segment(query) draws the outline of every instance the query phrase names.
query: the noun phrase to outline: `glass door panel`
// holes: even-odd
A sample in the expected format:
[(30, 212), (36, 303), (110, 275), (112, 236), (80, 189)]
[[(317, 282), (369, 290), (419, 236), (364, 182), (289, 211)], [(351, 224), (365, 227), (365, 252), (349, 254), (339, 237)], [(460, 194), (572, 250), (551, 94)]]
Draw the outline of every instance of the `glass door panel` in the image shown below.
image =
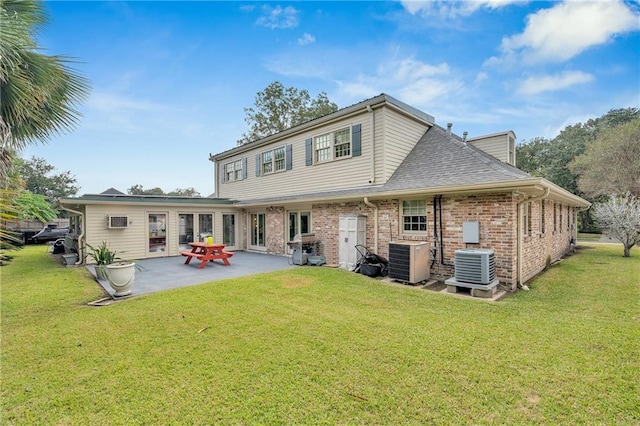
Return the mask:
[(189, 243), (194, 241), (194, 214), (179, 214), (179, 232), (178, 236), (179, 240), (179, 250), (186, 250), (190, 249)]
[(266, 215), (263, 213), (256, 214), (250, 214), (251, 228), (251, 246), (258, 247), (266, 247), (265, 241), (266, 241), (265, 229)]
[(213, 233), (213, 214), (199, 214), (199, 227), (198, 231), (199, 233), (200, 241), (205, 241), (207, 236), (214, 236)]
[[(311, 219), (310, 221), (311, 213), (309, 212), (289, 212), (288, 216), (289, 218), (289, 241), (294, 241), (296, 234), (306, 234), (311, 232)], [(289, 247), (289, 251), (292, 251), (291, 247)]]
[(167, 215), (164, 213), (148, 213), (148, 247), (149, 253), (154, 253), (164, 255), (166, 252), (166, 231)]
[(223, 214), (223, 243), (227, 246), (236, 246), (235, 235), (236, 231), (235, 230), (235, 214)]

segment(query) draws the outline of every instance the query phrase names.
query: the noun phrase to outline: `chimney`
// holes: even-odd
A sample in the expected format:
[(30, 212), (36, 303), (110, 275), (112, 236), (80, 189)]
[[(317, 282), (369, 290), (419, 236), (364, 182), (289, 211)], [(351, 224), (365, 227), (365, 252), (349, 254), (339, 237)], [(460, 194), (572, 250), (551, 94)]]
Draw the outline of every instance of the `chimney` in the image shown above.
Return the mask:
[(450, 135), (451, 135), (451, 131), (452, 129), (453, 123), (447, 123), (447, 134)]
[(469, 132), (465, 131), (463, 133), (463, 142), (466, 143), (467, 143), (467, 139), (468, 133)]

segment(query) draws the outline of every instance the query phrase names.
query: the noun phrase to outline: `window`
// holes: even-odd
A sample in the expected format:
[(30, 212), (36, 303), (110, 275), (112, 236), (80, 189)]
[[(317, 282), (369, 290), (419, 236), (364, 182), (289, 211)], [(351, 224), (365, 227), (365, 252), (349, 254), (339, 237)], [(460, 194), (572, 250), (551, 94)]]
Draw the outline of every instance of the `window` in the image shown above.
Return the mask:
[(528, 201), (524, 207), (523, 217), (524, 221), (524, 234), (527, 235), (531, 235), (532, 231), (532, 203)]
[(264, 174), (273, 172), (273, 151), (269, 151), (262, 154), (262, 173)]
[(352, 155), (351, 148), (351, 128), (344, 128), (344, 129), (318, 136), (314, 138), (315, 148), (315, 161), (318, 162), (329, 161), (340, 158), (349, 157)]
[(540, 231), (543, 235), (546, 231), (546, 227), (545, 208), (545, 202), (544, 200), (540, 200)]
[(243, 160), (236, 160), (236, 161), (225, 164), (224, 167), (225, 178), (227, 182), (237, 180), (243, 180)]
[(274, 172), (283, 171), (286, 169), (286, 158), (285, 147), (280, 147), (271, 151), (263, 152), (261, 155), (261, 164), (262, 174), (266, 174)]
[(351, 155), (351, 143), (350, 130), (351, 129), (348, 128), (335, 132), (334, 153), (335, 158), (347, 157)]
[(315, 138), (316, 162), (328, 161), (331, 160), (331, 139), (330, 141), (331, 134), (324, 134), (326, 135), (319, 136)]
[(234, 162), (235, 181), (236, 180), (242, 180), (243, 178), (243, 173), (242, 160), (238, 160)]
[(553, 232), (556, 232), (557, 230), (557, 205), (554, 201), (553, 216)]
[(403, 201), (402, 208), (403, 231), (408, 232), (419, 232), (427, 230), (426, 209), (426, 200), (409, 200), (407, 201)]

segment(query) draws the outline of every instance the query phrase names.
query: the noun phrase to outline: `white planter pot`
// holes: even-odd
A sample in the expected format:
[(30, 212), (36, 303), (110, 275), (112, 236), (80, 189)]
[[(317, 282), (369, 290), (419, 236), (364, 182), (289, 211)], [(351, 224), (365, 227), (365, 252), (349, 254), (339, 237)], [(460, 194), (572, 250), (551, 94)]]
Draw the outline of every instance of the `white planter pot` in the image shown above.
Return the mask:
[(131, 289), (133, 285), (135, 277), (135, 263), (126, 263), (124, 264), (114, 264), (106, 265), (107, 278), (110, 285), (115, 291), (115, 296), (125, 296), (131, 294)]

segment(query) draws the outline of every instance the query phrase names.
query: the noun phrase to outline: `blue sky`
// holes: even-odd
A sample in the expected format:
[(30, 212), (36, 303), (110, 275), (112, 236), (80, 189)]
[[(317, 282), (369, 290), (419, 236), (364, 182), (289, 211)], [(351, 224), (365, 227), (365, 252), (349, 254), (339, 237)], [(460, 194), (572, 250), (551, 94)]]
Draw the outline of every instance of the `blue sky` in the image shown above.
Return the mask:
[(600, 116), (611, 109), (640, 106), (640, 6), (639, 2), (607, 1), (518, 2), (507, 0), (472, 1), (274, 2), (49, 1), (44, 4), (51, 20), (38, 37), (46, 53), (74, 56), (76, 70), (91, 81), (91, 95), (79, 109), (84, 115), (76, 131), (54, 138), (49, 144), (30, 147), (22, 155), (43, 157), (60, 171), (72, 171), (81, 187), (80, 193), (98, 193), (112, 186), (124, 192), (134, 184), (165, 189), (193, 187), (205, 197), (213, 191), (213, 166), (207, 156), (232, 148), (247, 129), (243, 107), (253, 106), (256, 94), (274, 81), (309, 91), (313, 97), (323, 91), (342, 108), (384, 92), (434, 116), (438, 124), (454, 123), (453, 132), (469, 131), (469, 137), (513, 129), (519, 141), (554, 136), (567, 125)]

